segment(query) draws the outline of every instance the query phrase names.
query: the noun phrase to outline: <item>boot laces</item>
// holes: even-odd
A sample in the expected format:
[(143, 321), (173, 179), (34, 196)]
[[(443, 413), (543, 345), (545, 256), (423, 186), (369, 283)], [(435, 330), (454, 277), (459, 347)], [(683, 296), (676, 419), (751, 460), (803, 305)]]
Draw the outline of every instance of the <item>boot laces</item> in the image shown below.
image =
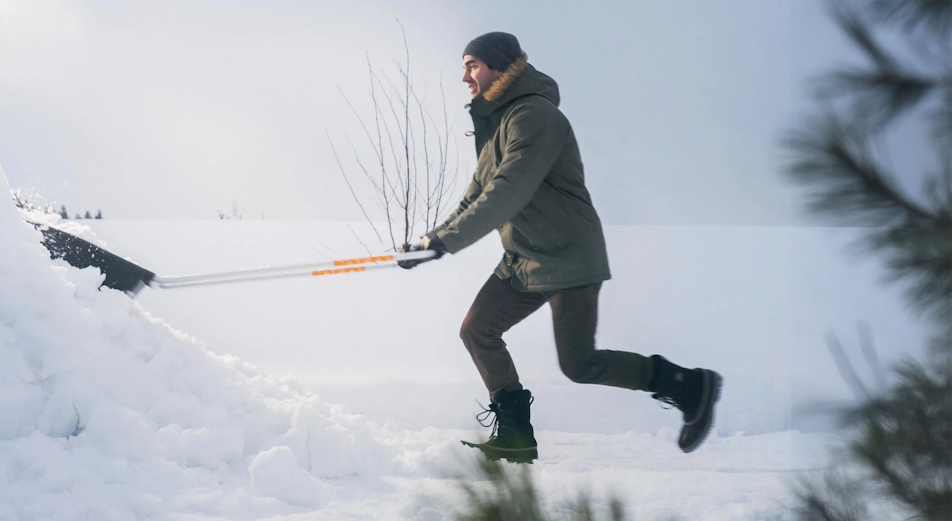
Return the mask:
[(650, 396), (662, 403), (662, 408), (667, 409), (676, 408), (686, 413), (693, 412), (697, 406), (696, 401), (696, 397), (693, 397), (689, 387), (689, 378), (696, 378), (693, 371), (679, 371), (671, 378), (679, 384), (669, 386), (660, 392), (656, 392)]
[[(662, 403), (662, 408), (665, 409), (677, 408), (683, 410), (683, 406), (676, 398), (662, 395), (657, 393), (651, 395), (652, 398)], [(671, 406), (669, 407), (665, 407), (664, 404)]]
[[(683, 412), (686, 416), (692, 414), (696, 411), (696, 407), (691, 407), (685, 404), (684, 397), (675, 397), (662, 395), (657, 393), (651, 395), (651, 397), (662, 403), (662, 408), (667, 409), (676, 408)], [(665, 408), (664, 404), (671, 406)]]
[(492, 427), (490, 439), (496, 438), (499, 424), (499, 415), (500, 411), (497, 403), (491, 402), (488, 408), (477, 401), (478, 405), (483, 409), (481, 413), (477, 413), (476, 418), (480, 425), (487, 428)]
[[(477, 404), (484, 410), (476, 415), (477, 421), (485, 428), (492, 428), (490, 439), (495, 438), (501, 434), (505, 426), (505, 417), (512, 415), (499, 407), (499, 404), (495, 402), (490, 402), (489, 407), (484, 406), (481, 402), (477, 401)], [(534, 396), (530, 396), (529, 401), (530, 406), (534, 401)], [(499, 421), (502, 417), (503, 421)]]

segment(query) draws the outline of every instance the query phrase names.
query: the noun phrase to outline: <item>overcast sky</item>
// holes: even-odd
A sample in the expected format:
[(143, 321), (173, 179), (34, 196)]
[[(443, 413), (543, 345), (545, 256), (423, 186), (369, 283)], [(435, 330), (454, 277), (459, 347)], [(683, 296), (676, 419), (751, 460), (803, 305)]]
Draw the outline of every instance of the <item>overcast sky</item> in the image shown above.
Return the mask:
[[(0, 162), (12, 185), (46, 202), (66, 205), (70, 212), (101, 209), (107, 218), (214, 218), (236, 201), (246, 219), (357, 220), (362, 219), (333, 157), (325, 129), (346, 160), (352, 159), (347, 139), (361, 145), (363, 135), (341, 92), (369, 117), (367, 55), (379, 70), (395, 75), (393, 59), (402, 59), (402, 38), (397, 19), (405, 26), (417, 88), (427, 90), (427, 106), (437, 109), (442, 80), (463, 180), (467, 181), (475, 164), (465, 86), (461, 83), (461, 50), (472, 37), (497, 29), (517, 34), (533, 65), (559, 81), (564, 110), (575, 128), (596, 206), (607, 223), (781, 225), (802, 223), (796, 191), (780, 177), (778, 139), (805, 105), (807, 78), (856, 56), (817, 2), (748, 0), (723, 2), (593, 1), (372, 1), (348, 2), (156, 1), (152, 2), (0, 0)], [(358, 195), (370, 197), (369, 186), (357, 184)]]

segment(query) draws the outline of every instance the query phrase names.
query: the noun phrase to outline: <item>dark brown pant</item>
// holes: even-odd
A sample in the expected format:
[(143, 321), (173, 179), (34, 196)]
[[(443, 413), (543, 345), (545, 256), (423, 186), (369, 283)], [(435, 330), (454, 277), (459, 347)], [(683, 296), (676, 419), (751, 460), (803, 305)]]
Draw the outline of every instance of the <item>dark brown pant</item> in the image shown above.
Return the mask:
[(636, 353), (595, 349), (595, 342), (598, 308), (598, 299), (601, 283), (549, 292), (522, 292), (512, 287), (510, 280), (491, 275), (479, 292), (462, 325), (461, 338), (472, 357), (491, 396), (501, 390), (522, 390), (515, 366), (502, 338), (503, 334), (548, 302), (552, 310), (555, 340), (560, 368), (572, 382), (604, 385), (643, 391), (651, 377), (652, 364), (650, 359)]

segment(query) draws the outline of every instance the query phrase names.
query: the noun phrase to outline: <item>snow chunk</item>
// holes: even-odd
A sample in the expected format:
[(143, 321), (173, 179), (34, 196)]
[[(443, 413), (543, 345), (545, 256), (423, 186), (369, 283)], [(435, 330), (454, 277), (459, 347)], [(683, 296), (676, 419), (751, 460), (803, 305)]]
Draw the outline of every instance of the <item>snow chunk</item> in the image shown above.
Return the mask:
[(316, 506), (324, 504), (333, 497), (334, 493), (331, 487), (317, 480), (304, 469), (299, 466), (294, 454), (288, 446), (278, 446), (259, 453), (252, 462), (248, 470), (251, 477), (251, 490), (253, 494), (266, 497), (273, 497), (289, 503), (304, 506)]

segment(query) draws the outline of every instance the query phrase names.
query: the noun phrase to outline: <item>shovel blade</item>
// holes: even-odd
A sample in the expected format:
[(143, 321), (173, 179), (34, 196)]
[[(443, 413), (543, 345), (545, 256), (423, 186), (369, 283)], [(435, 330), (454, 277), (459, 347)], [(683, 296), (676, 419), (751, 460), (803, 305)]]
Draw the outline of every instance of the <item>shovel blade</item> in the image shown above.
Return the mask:
[(47, 249), (53, 259), (63, 259), (72, 266), (79, 268), (83, 268), (91, 266), (98, 268), (105, 276), (102, 286), (122, 291), (130, 295), (135, 295), (145, 286), (149, 286), (155, 277), (154, 273), (85, 240), (73, 235), (54, 228), (47, 227), (41, 230), (43, 237), (42, 243)]

